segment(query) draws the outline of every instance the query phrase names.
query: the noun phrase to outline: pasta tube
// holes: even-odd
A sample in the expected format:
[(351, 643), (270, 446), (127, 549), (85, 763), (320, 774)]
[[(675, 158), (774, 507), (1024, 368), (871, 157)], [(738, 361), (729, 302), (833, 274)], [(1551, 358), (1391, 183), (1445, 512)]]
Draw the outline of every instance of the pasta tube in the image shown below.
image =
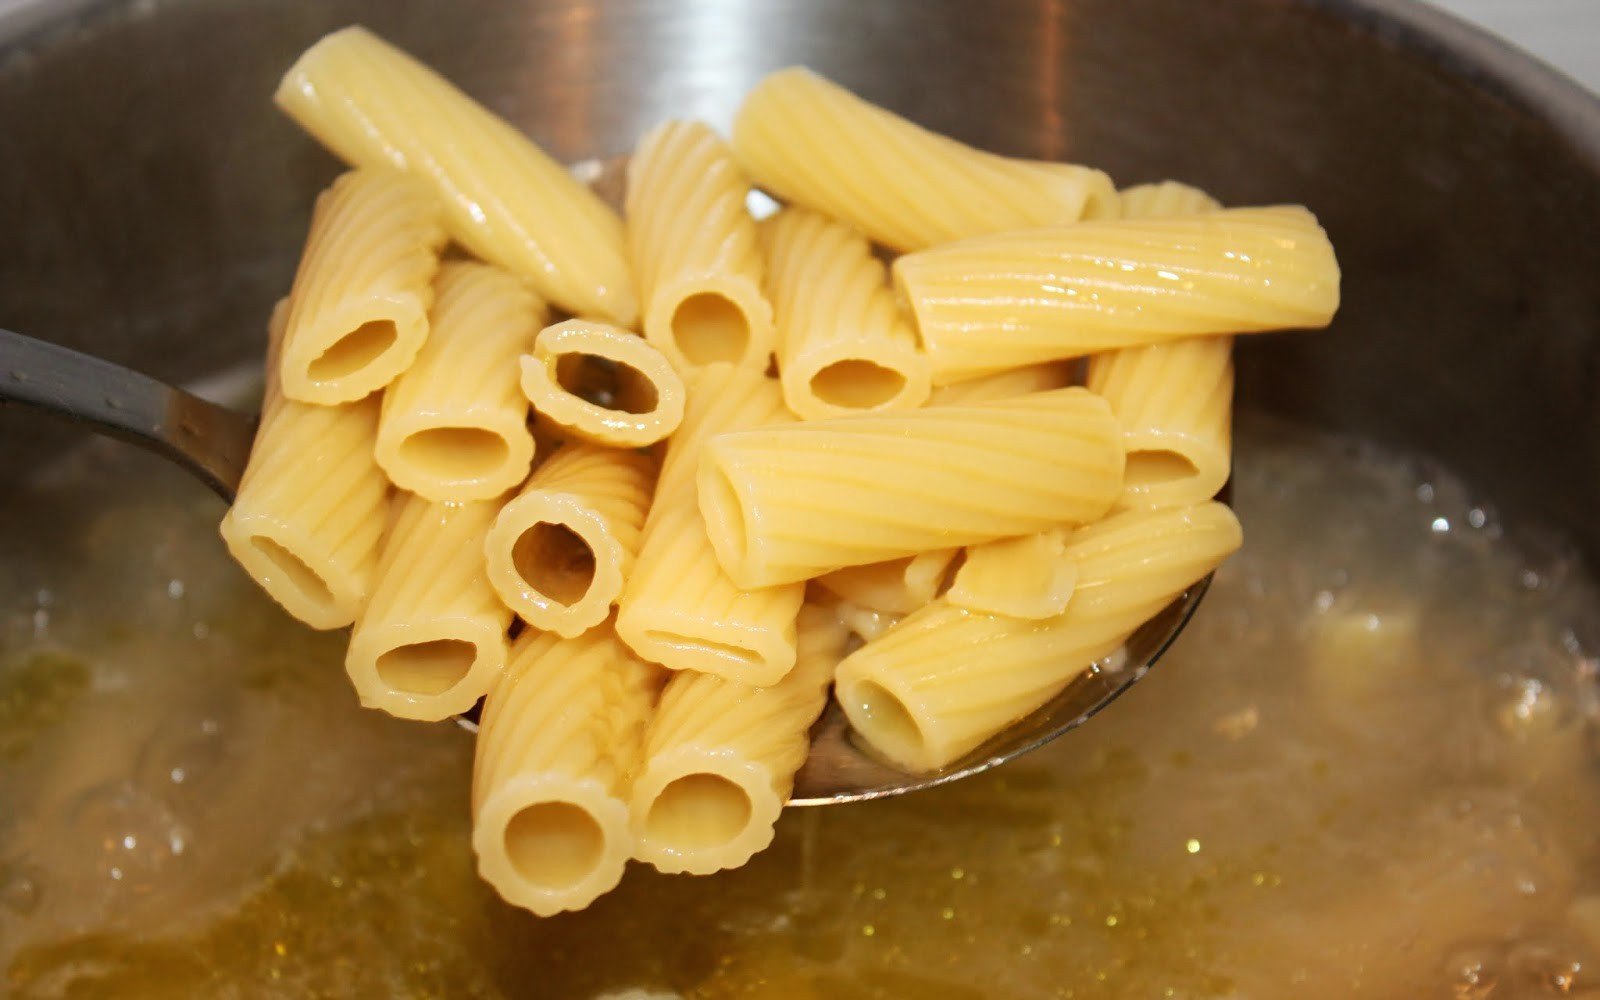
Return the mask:
[(677, 670), (696, 670), (760, 687), (778, 682), (795, 664), (795, 621), (805, 592), (802, 584), (742, 589), (727, 576), (711, 546), (696, 500), (695, 471), (707, 440), (724, 431), (790, 420), (776, 382), (756, 372), (720, 363), (697, 371), (690, 381), (685, 421), (668, 446), (633, 573), (624, 584), (616, 631), (641, 657)]
[(669, 121), (645, 135), (628, 166), (626, 213), (629, 250), (640, 287), (645, 337), (681, 371), (715, 362), (728, 362), (765, 372), (774, 347), (773, 312), (762, 291), (763, 264), (755, 223), (745, 208), (750, 185), (725, 142), (701, 122)]
[(900, 257), (892, 267), (897, 286), (913, 312), (938, 385), (1013, 367), (1188, 336), (1327, 326), (1339, 304), (1339, 267), (1325, 233), (1305, 208), (1282, 206), (1231, 210), (1163, 219), (1124, 219), (982, 237)]
[(1216, 211), (1222, 207), (1218, 201), (1202, 190), (1173, 180), (1129, 187), (1120, 192), (1120, 218), (1151, 218), (1168, 217)]
[(311, 226), (289, 298), (289, 314), (278, 366), (283, 393), (294, 400), (324, 405), (352, 402), (386, 386), (411, 365), (429, 333), (428, 311), (433, 301), (432, 283), (444, 237), (434, 202), (425, 188), (395, 171), (376, 169), (351, 171), (339, 177), (316, 201)]
[(956, 558), (962, 551), (959, 547), (933, 550), (889, 561), (843, 568), (817, 577), (816, 583), (833, 594), (863, 608), (895, 615), (903, 615), (919, 609), (938, 595)]
[(326, 36), (301, 55), (282, 80), (273, 99), (282, 110), (345, 162), (365, 167), (387, 165), (412, 174), (432, 187), (451, 236), (474, 254), (525, 279), (545, 298), (569, 312), (600, 317), (628, 326), (638, 320), (638, 306), (625, 252), (623, 225), (617, 214), (536, 144), (415, 59), (362, 28), (352, 26)]
[(404, 718), (437, 721), (465, 711), (494, 686), (506, 663), (506, 632), (512, 618), (487, 581), (482, 558), (484, 539), (498, 507), (493, 501), (441, 505), (407, 493), (396, 501), (394, 516), (384, 540), (372, 596), (353, 630), (345, 665), (362, 704)]
[(521, 389), (540, 415), (560, 426), (569, 437), (613, 447), (641, 447), (662, 440), (675, 431), (683, 417), (686, 395), (683, 381), (664, 356), (636, 334), (605, 324), (570, 319), (540, 331), (531, 354), (521, 358)]
[(1030, 393), (1065, 387), (1073, 384), (1071, 362), (1047, 362), (1040, 364), (1003, 370), (986, 375), (941, 386), (932, 390), (927, 406), (964, 405), (1014, 397)]
[(651, 497), (655, 468), (652, 458), (637, 452), (573, 444), (562, 447), (532, 475), (517, 497), (500, 510), (484, 542), (488, 579), (504, 603), (535, 628), (573, 638), (605, 620), (632, 570)]
[(1036, 621), (975, 613), (941, 600), (909, 616), (885, 634), (843, 659), (836, 674), (836, 697), (854, 728), (881, 754), (906, 770), (929, 771), (951, 764), (1014, 721), (1042, 706), (1092, 663), (1116, 651), (1137, 628), (1238, 548), (1241, 538), (1239, 523), (1227, 506), (1208, 502), (1184, 508), (1124, 511), (1072, 534), (1065, 553), (1077, 564), (1078, 586), (1062, 616)]
[(799, 613), (797, 664), (782, 680), (768, 687), (756, 687), (697, 672), (680, 672), (668, 683), (647, 732), (643, 767), (633, 786), (631, 804), (635, 857), (665, 872), (703, 875), (741, 865), (770, 844), (778, 818), (809, 751), (809, 730), (826, 705), (828, 686), (849, 635), (828, 611), (807, 607)]
[(569, 640), (529, 630), (516, 641), (505, 676), (486, 701), (478, 736), (472, 785), (473, 843), (480, 875), (507, 901), (541, 916), (582, 908), (618, 884), (631, 851), (626, 800), (628, 781), (638, 766), (645, 727), (660, 684), (660, 670), (635, 658), (606, 625)]
[(946, 596), (950, 604), (967, 610), (1022, 619), (1044, 619), (1063, 614), (1077, 584), (1078, 568), (1076, 561), (1067, 554), (1066, 531), (1058, 529), (1025, 536), (1004, 539), (968, 548)]
[(546, 313), (545, 305), (518, 280), (493, 266), (454, 261), (441, 266), (429, 338), (413, 364), (385, 392), (375, 457), (396, 486), (436, 501), (482, 500), (497, 497), (526, 479), (534, 454), (534, 438), (528, 427), (528, 403), (517, 382), (517, 359), (530, 347)]
[(983, 152), (915, 125), (804, 68), (793, 67), (768, 75), (748, 94), (735, 119), (731, 142), (740, 161), (755, 182), (784, 200), (810, 208), (857, 228), (872, 240), (904, 252), (972, 236), (1021, 228), (1071, 223), (1091, 213), (1097, 199), (1116, 199), (1111, 181), (1102, 172), (1074, 165), (1010, 159)]
[(804, 580), (834, 569), (1043, 530), (1066, 523), (1084, 523), (1103, 517), (1121, 493), (1124, 461), (1121, 431), (1103, 399), (1076, 387), (970, 406), (929, 408), (900, 414), (836, 419), (724, 433), (707, 445), (698, 474), (699, 504), (716, 554), (732, 580), (747, 588)]
[(775, 311), (780, 336), (778, 362), (784, 398), (792, 412), (805, 419), (914, 408), (926, 401), (929, 390), (929, 366), (887, 283), (886, 270), (865, 239), (852, 229), (804, 209), (790, 208), (761, 223), (762, 244), (767, 256), (767, 290)]
[(389, 484), (372, 457), (380, 410), (376, 398), (341, 406), (318, 406), (286, 399), (281, 392), (276, 363), (288, 314), (287, 298), (274, 310), (270, 326), (267, 379), (260, 423), (236, 497), (220, 524), (220, 532), (231, 555), (260, 586), (291, 615), (315, 629), (336, 629), (351, 624), (366, 603), (377, 564), (378, 550), (389, 500)]

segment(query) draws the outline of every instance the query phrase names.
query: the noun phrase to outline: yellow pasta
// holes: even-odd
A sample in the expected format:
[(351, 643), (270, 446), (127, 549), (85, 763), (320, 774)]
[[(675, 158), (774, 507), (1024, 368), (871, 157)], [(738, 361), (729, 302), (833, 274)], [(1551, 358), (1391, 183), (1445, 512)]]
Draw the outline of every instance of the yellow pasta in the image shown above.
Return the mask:
[(697, 476), (700, 507), (717, 556), (732, 579), (744, 587), (768, 586), (810, 578), (834, 569), (1097, 520), (1121, 494), (1124, 462), (1121, 431), (1104, 400), (1077, 387), (975, 405), (929, 408), (900, 414), (854, 417), (740, 431), (721, 435), (708, 444)]
[(842, 660), (836, 674), (836, 696), (854, 728), (882, 755), (907, 770), (930, 771), (951, 764), (1014, 721), (1041, 706), (1090, 665), (1120, 648), (1131, 633), (1235, 550), (1242, 540), (1238, 522), (1227, 506), (1210, 501), (1192, 507), (1125, 511), (1073, 533), (1066, 554), (1077, 564), (1078, 585), (1063, 615), (1038, 621), (973, 613), (941, 600), (903, 619), (897, 626)]
[(629, 778), (638, 767), (644, 730), (661, 682), (660, 670), (635, 658), (606, 625), (569, 640), (530, 630), (517, 639), (504, 677), (487, 699), (479, 729), (472, 784), (473, 844), (480, 874), (508, 902), (543, 916), (583, 907), (619, 883), (632, 847), (626, 801)]
[(452, 237), (476, 255), (527, 280), (546, 299), (568, 311), (630, 325), (638, 319), (638, 307), (627, 260), (621, 219), (603, 201), (524, 135), (460, 91), (434, 71), (359, 26), (329, 34), (305, 52), (283, 78), (274, 97), (278, 106), (337, 156), (360, 167), (386, 165), (406, 171), (432, 186)]
[(1217, 200), (1202, 190), (1175, 181), (1165, 181), (1126, 188), (1119, 192), (1120, 208), (1119, 216), (1123, 218), (1145, 218), (1168, 217), (1215, 211), (1222, 207)]
[(603, 323), (571, 320), (546, 328), (537, 336), (532, 353), (521, 358), (521, 388), (540, 416), (560, 426), (568, 437), (614, 447), (641, 447), (664, 439), (675, 431), (683, 417), (686, 396), (683, 380), (662, 354), (637, 335)]
[(928, 399), (929, 366), (888, 285), (886, 271), (863, 236), (848, 227), (804, 209), (790, 208), (761, 223), (762, 244), (767, 257), (767, 291), (775, 311), (779, 335), (778, 364), (786, 404), (803, 419), (915, 408)]
[(831, 593), (861, 607), (894, 615), (908, 614), (927, 604), (938, 595), (956, 558), (963, 551), (957, 547), (932, 550), (888, 561), (848, 567), (816, 577), (816, 583)]
[(632, 570), (652, 492), (656, 463), (648, 456), (638, 452), (571, 444), (563, 446), (538, 468), (521, 490), (498, 514), (484, 542), (488, 579), (504, 603), (533, 627), (572, 638), (605, 620)]
[(1327, 326), (1339, 303), (1339, 267), (1325, 233), (1304, 207), (1280, 207), (1227, 210), (1172, 218), (1124, 219), (982, 237), (900, 257), (892, 267), (898, 290), (912, 308), (937, 384), (945, 384), (1012, 367), (1165, 341), (1177, 337)]
[(444, 237), (436, 205), (425, 187), (397, 172), (380, 169), (352, 171), (340, 176), (316, 201), (311, 225), (290, 296), (286, 330), (278, 361), (283, 393), (293, 400), (324, 405), (356, 401), (389, 384), (412, 363), (429, 333), (428, 311), (433, 301), (432, 283)]
[(335, 629), (351, 624), (365, 604), (373, 581), (390, 486), (372, 456), (380, 412), (376, 398), (341, 406), (319, 406), (286, 399), (280, 392), (276, 361), (289, 310), (286, 299), (273, 312), (261, 422), (234, 502), (222, 520), (219, 530), (232, 557), (292, 616), (316, 629)]
[(626, 205), (628, 244), (643, 303), (644, 337), (681, 371), (715, 362), (728, 362), (765, 372), (774, 347), (773, 312), (762, 291), (763, 262), (754, 222), (745, 208), (750, 185), (725, 142), (703, 122), (668, 121), (645, 135), (629, 163)]
[(795, 664), (795, 620), (804, 596), (803, 584), (741, 589), (727, 576), (710, 544), (696, 498), (695, 471), (707, 440), (725, 431), (790, 420), (776, 381), (750, 370), (719, 363), (697, 371), (690, 381), (687, 407), (682, 427), (669, 443), (633, 573), (625, 583), (617, 620), (617, 633), (642, 657), (678, 670), (696, 670), (759, 687), (778, 682)]
[(440, 267), (429, 338), (411, 367), (390, 386), (384, 396), (376, 450), (377, 461), (397, 486), (436, 501), (484, 500), (498, 496), (526, 479), (534, 454), (534, 438), (528, 427), (528, 403), (518, 384), (517, 359), (530, 348), (547, 312), (543, 303), (517, 279), (491, 266), (453, 261)]
[(664, 872), (702, 875), (741, 865), (771, 842), (776, 822), (809, 750), (808, 732), (826, 704), (828, 686), (849, 634), (828, 611), (807, 607), (799, 613), (797, 665), (779, 682), (767, 687), (756, 687), (697, 672), (680, 672), (668, 683), (647, 732), (643, 767), (634, 783), (631, 801), (634, 856)]
[(1007, 369), (971, 379), (951, 383), (932, 389), (927, 406), (965, 405), (1002, 399), (1069, 386), (1073, 383), (1072, 363), (1061, 361)]
[(999, 540), (968, 548), (946, 595), (950, 604), (967, 610), (1022, 619), (1044, 619), (1063, 614), (1079, 579), (1077, 562), (1067, 554), (1067, 532), (1058, 529), (1035, 534)]
[(1115, 199), (1114, 187), (1103, 172), (1075, 165), (1010, 159), (983, 152), (929, 131), (868, 102), (805, 68), (793, 67), (768, 75), (748, 94), (735, 120), (731, 142), (740, 161), (756, 183), (783, 199), (820, 212), (854, 227), (875, 241), (904, 252), (986, 233), (1074, 222), (1095, 211), (1096, 199)]
[(398, 500), (384, 541), (371, 598), (354, 626), (345, 665), (362, 704), (404, 718), (437, 721), (465, 711), (492, 688), (503, 670), (506, 656), (506, 632), (512, 617), (486, 579), (483, 557), (484, 538), (499, 506), (494, 501), (441, 505), (407, 493)]

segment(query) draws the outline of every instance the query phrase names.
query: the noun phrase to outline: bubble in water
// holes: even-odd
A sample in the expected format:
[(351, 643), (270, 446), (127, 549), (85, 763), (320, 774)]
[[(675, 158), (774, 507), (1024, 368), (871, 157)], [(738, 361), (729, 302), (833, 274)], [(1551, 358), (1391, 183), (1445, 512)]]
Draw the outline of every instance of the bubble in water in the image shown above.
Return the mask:
[(20, 915), (27, 915), (37, 908), (40, 898), (39, 874), (28, 866), (21, 864), (0, 866), (0, 907)]
[(139, 890), (156, 884), (188, 848), (188, 830), (159, 799), (125, 781), (112, 781), (85, 792), (74, 805), (63, 835), (73, 840), (74, 853), (111, 880)]
[(227, 769), (236, 748), (215, 719), (205, 718), (185, 725), (162, 727), (153, 733), (139, 752), (135, 773), (138, 786), (187, 814), (190, 809), (203, 806), (212, 796)]
[(1582, 964), (1569, 949), (1554, 944), (1537, 941), (1527, 941), (1511, 946), (1506, 958), (1507, 974), (1512, 983), (1523, 988), (1540, 990), (1547, 995), (1567, 996), (1584, 984), (1580, 979)]

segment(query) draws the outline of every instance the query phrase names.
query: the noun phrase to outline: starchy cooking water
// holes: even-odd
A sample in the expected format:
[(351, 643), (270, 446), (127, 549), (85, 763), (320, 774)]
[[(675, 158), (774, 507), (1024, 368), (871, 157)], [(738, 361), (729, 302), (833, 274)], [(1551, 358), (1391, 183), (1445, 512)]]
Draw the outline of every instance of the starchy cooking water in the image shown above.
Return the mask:
[(1253, 420), (1242, 427), (1235, 493), (1248, 538), (1171, 656), (1092, 724), (996, 772), (892, 801), (787, 814), (773, 847), (743, 870), (705, 878), (665, 877), (640, 867), (586, 912), (541, 921), (504, 905), (473, 875), (466, 810), (471, 736), (453, 725), (401, 723), (358, 708), (340, 668), (341, 635), (316, 635), (287, 619), (229, 564), (214, 530), (222, 508), (176, 471), (114, 445), (95, 445), (54, 469), (0, 515), (0, 994), (23, 996), (819, 997), (1014, 998), (1097, 997), (1547, 997), (1600, 989), (1600, 773), (1594, 754), (1596, 590), (1573, 561), (1538, 554), (1449, 477), (1396, 455)]

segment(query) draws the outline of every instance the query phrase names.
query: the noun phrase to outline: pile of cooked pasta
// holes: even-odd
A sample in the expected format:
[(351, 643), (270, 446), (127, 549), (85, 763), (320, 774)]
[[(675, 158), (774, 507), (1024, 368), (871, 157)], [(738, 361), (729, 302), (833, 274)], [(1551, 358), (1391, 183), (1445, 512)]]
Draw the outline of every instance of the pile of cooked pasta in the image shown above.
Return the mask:
[[(363, 704), (406, 718), (439, 721), (483, 704), (471, 798), (479, 870), (508, 901), (543, 915), (582, 907), (617, 884), (630, 857), (669, 872), (707, 873), (741, 864), (767, 845), (830, 692), (869, 746), (907, 771), (939, 770), (1043, 704), (1239, 547), (1239, 523), (1214, 497), (1229, 476), (1233, 335), (1328, 324), (1339, 302), (1339, 266), (1319, 224), (1303, 207), (1223, 208), (1201, 191), (1171, 182), (1117, 190), (1105, 173), (1081, 166), (1003, 158), (928, 132), (801, 68), (772, 73), (745, 98), (728, 142), (703, 123), (671, 120), (648, 133), (630, 157), (621, 214), (530, 141), (424, 66), (359, 27), (321, 39), (288, 72), (275, 98), (282, 109), (352, 168), (319, 196), (292, 290), (272, 315), (261, 429), (222, 534), (233, 556), (290, 613), (314, 629), (353, 627), (345, 666)], [(751, 191), (777, 199), (777, 212), (757, 220)]]

